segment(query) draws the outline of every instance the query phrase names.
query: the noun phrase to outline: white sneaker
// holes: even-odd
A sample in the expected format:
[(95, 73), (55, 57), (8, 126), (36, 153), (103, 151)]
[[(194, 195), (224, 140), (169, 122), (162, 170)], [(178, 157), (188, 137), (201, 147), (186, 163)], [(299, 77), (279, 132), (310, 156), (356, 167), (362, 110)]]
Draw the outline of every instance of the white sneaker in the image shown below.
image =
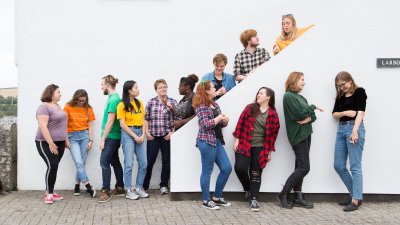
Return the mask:
[(135, 191), (137, 195), (139, 195), (140, 198), (148, 198), (149, 196), (148, 192), (147, 194), (146, 191), (142, 188), (136, 188)]
[(160, 190), (161, 195), (166, 194), (170, 193), (168, 192), (168, 188), (166, 187), (161, 187)]
[(137, 193), (131, 189), (127, 189), (126, 192), (126, 198), (128, 199), (135, 200), (139, 199), (139, 195), (135, 194)]

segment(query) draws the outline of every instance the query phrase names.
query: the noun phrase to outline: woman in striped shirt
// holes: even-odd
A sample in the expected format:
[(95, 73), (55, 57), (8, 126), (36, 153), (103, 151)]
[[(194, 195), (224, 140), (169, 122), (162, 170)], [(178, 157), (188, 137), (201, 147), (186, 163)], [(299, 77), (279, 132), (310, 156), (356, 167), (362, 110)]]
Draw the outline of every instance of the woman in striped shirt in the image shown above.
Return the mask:
[(76, 171), (74, 193), (75, 196), (80, 195), (80, 182), (84, 183), (87, 192), (93, 199), (96, 195), (96, 192), (94, 188), (90, 183), (86, 170), (86, 160), (88, 155), (88, 151), (92, 149), (93, 139), (92, 125), (95, 117), (92, 107), (89, 104), (89, 100), (87, 92), (83, 89), (79, 89), (74, 94), (71, 100), (65, 105), (64, 110), (68, 117), (67, 130), (68, 132), (66, 142), (66, 147), (70, 149), (71, 156), (76, 166)]

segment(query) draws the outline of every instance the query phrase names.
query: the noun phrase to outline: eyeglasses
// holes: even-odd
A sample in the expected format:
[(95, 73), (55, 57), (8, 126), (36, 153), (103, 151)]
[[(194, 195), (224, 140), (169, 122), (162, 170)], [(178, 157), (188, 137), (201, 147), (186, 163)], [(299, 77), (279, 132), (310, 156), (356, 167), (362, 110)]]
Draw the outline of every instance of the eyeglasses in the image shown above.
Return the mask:
[(293, 15), (291, 14), (285, 14), (287, 15), (282, 15), (282, 18), (289, 17), (293, 17)]
[(341, 84), (337, 84), (336, 86), (339, 90), (339, 88), (343, 88), (349, 81), (347, 81)]

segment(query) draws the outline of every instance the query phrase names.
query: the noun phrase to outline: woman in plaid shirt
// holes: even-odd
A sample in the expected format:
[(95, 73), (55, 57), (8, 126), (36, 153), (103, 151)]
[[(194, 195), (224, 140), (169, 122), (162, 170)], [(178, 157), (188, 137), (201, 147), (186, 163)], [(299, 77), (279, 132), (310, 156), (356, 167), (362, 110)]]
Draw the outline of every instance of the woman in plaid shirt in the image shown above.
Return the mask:
[(145, 108), (145, 119), (144, 123), (147, 142), (147, 170), (143, 185), (144, 190), (149, 189), (153, 166), (156, 161), (159, 151), (161, 151), (162, 163), (160, 190), (160, 194), (167, 194), (170, 175), (170, 138), (174, 131), (174, 122), (177, 118), (174, 109), (177, 104), (176, 100), (167, 96), (168, 85), (164, 79), (159, 79), (155, 81), (154, 86), (157, 96), (149, 100)]
[[(222, 192), (228, 179), (232, 169), (232, 167), (223, 145), (225, 144), (222, 133), (222, 128), (228, 125), (229, 118), (223, 114), (222, 114), (218, 104), (212, 101), (216, 91), (213, 85), (210, 81), (202, 81), (197, 87), (195, 95), (193, 99), (193, 105), (196, 115), (198, 118), (199, 131), (196, 142), (196, 146), (199, 148), (201, 155), (202, 167), (202, 171), (200, 179), (200, 186), (201, 184), (203, 202), (202, 207), (210, 209), (219, 209), (219, 206), (230, 206), (232, 203), (225, 201), (222, 197)], [(210, 187), (210, 179), (212, 171), (213, 171), (214, 163), (216, 163), (220, 170), (216, 183), (214, 195), (211, 200), (209, 191)]]
[(277, 137), (280, 126), (278, 114), (275, 109), (275, 101), (274, 92), (272, 89), (265, 87), (261, 87), (258, 91), (254, 102), (246, 106), (240, 117), (233, 135), (235, 139), (233, 150), (235, 151), (235, 156), (236, 160), (235, 165), (235, 171), (246, 193), (246, 198), (250, 196), (250, 209), (253, 211), (259, 211), (260, 208), (257, 199), (261, 184), (261, 177), (262, 171), (271, 158), (271, 152), (275, 150), (275, 141)]

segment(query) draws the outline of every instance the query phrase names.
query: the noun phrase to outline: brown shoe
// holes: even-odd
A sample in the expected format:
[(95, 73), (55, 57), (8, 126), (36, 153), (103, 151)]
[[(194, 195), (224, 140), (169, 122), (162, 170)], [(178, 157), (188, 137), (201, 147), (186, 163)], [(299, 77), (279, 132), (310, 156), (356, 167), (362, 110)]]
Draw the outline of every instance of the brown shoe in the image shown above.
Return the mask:
[(112, 195), (121, 197), (125, 196), (125, 189), (122, 187), (116, 186), (114, 190), (112, 190)]
[(105, 189), (102, 189), (101, 192), (98, 202), (100, 203), (104, 203), (109, 201), (112, 197), (110, 194), (110, 191)]

